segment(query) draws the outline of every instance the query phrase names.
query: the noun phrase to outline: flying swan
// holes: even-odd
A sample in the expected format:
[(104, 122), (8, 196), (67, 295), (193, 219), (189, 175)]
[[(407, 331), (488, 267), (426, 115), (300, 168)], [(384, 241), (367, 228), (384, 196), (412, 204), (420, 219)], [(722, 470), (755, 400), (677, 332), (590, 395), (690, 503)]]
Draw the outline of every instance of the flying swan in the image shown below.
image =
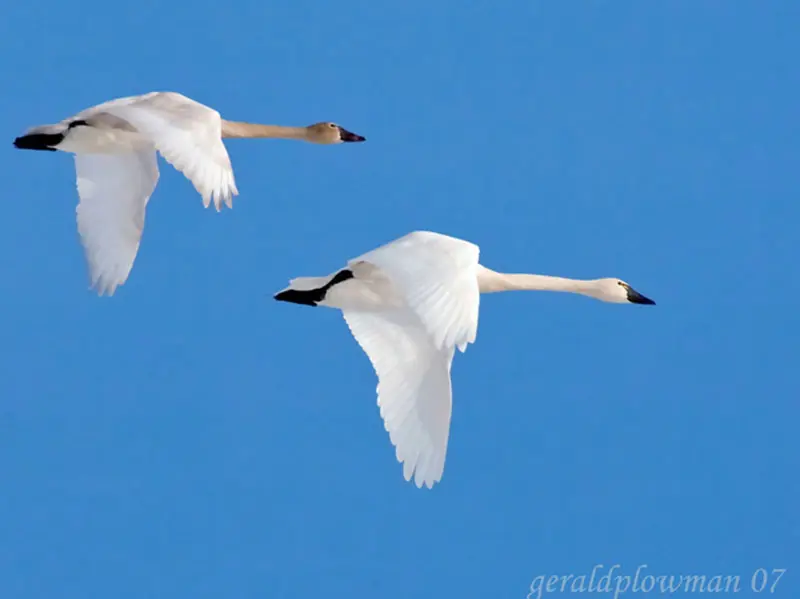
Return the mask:
[(479, 294), (515, 290), (559, 291), (577, 293), (607, 302), (626, 304), (655, 304), (623, 281), (615, 278), (580, 280), (529, 274), (505, 274), (493, 271), (479, 264), (479, 247), (469, 242), (437, 233), (420, 231), (407, 235), (349, 261), (346, 267), (326, 277), (305, 277), (292, 279), (289, 286), (274, 296), (276, 300), (311, 306), (325, 306), (340, 309), (355, 339), (369, 358), (378, 377), (377, 395), (380, 412), (407, 482), (413, 475), (416, 486), (430, 488), (442, 478), (448, 441), (451, 412), (451, 390), (450, 369), (456, 346), (462, 352), (476, 339), (479, 307)]
[(208, 207), (212, 201), (219, 212), (223, 203), (232, 208), (232, 197), (238, 194), (230, 161), (222, 138), (271, 138), (294, 139), (320, 144), (365, 141), (364, 137), (352, 133), (334, 123), (325, 122), (303, 127), (288, 127), (229, 121), (222, 119), (217, 111), (176, 92), (152, 92), (147, 94), (116, 99), (87, 109), (56, 124), (33, 127), (15, 140), (13, 145), (20, 149), (70, 152), (75, 154), (78, 196), (77, 225), (88, 263), (92, 287), (101, 295), (110, 295), (127, 279), (137, 254), (145, 219), (145, 208), (159, 178), (156, 151), (188, 178), (202, 197), (204, 206)]

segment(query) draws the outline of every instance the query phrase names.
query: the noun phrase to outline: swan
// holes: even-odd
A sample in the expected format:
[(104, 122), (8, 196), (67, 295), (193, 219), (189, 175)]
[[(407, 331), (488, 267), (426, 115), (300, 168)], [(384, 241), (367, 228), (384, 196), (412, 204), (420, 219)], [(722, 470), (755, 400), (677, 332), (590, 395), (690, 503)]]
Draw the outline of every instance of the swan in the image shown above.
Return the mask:
[(580, 294), (610, 303), (651, 305), (656, 303), (639, 293), (624, 281), (614, 278), (582, 280), (531, 274), (504, 274), (479, 265), (479, 247), (470, 242), (430, 231), (416, 231), (351, 260), (345, 267), (326, 277), (304, 277), (292, 279), (289, 285), (274, 296), (275, 300), (310, 306), (325, 306), (341, 310), (352, 335), (370, 360), (378, 379), (377, 393), (380, 412), (407, 482), (413, 475), (416, 486), (432, 488), (442, 477), (449, 434), (452, 396), (450, 370), (456, 347), (462, 352), (476, 339), (480, 294), (516, 290), (560, 291)]
[(176, 92), (152, 92), (146, 94), (115, 99), (89, 108), (56, 124), (33, 127), (13, 142), (18, 149), (69, 152), (74, 154), (78, 189), (77, 225), (88, 263), (92, 287), (101, 295), (112, 295), (118, 286), (126, 281), (135, 260), (143, 230), (146, 206), (159, 178), (156, 151), (188, 178), (202, 197), (205, 208), (213, 202), (218, 212), (223, 203), (231, 209), (233, 196), (238, 194), (230, 160), (222, 138), (276, 138), (301, 140), (318, 144), (365, 141), (364, 137), (355, 134), (334, 123), (324, 122), (304, 127), (289, 127), (230, 121), (221, 118), (217, 111)]

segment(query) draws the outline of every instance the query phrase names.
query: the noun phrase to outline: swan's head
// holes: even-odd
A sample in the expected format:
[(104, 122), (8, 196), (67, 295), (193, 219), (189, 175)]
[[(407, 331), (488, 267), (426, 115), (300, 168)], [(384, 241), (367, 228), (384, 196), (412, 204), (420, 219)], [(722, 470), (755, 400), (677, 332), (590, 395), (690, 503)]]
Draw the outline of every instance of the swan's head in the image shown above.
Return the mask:
[(308, 141), (321, 144), (335, 144), (345, 142), (361, 142), (366, 141), (364, 137), (353, 133), (334, 123), (330, 122), (322, 122), (311, 125), (307, 127), (308, 135)]
[(654, 301), (646, 297), (631, 287), (628, 283), (616, 278), (606, 278), (593, 281), (589, 289), (587, 289), (586, 294), (603, 301), (614, 303), (628, 303), (648, 305), (655, 305)]

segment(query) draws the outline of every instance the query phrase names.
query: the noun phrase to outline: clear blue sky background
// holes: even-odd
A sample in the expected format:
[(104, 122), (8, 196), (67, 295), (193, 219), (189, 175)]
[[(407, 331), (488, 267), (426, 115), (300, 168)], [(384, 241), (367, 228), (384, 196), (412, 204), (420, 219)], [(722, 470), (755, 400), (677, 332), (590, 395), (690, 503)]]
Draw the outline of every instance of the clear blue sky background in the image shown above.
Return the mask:
[[(524, 597), (537, 574), (589, 573), (593, 565), (619, 563), (628, 574), (645, 562), (653, 573), (739, 573), (746, 587), (755, 568), (789, 568), (775, 596), (797, 596), (798, 553), (798, 253), (800, 4), (789, 2), (421, 2), (143, 2), (6, 2), (0, 21), (4, 203), (0, 232), (3, 292), (0, 296), (0, 598), (9, 599), (351, 597)], [(477, 343), (453, 362), (454, 412), (444, 480), (430, 492), (405, 482), (375, 405), (373, 371), (337, 312), (275, 303), (270, 297), (293, 276), (327, 274), (352, 257), (415, 229), (435, 230), (477, 242), (487, 267), (579, 277), (619, 276), (659, 302), (655, 308), (617, 306), (559, 294), (506, 294), (484, 298)], [(232, 141), (228, 144), (241, 194), (230, 211), (205, 210), (189, 181), (162, 161), (162, 178), (149, 206), (143, 243), (129, 281), (110, 299), (91, 294), (76, 230), (74, 166), (69, 155), (15, 151), (10, 142), (28, 126), (56, 121), (108, 98), (171, 89), (215, 107), (227, 118), (285, 124), (333, 120), (369, 138), (366, 144), (324, 147), (285, 141)]]

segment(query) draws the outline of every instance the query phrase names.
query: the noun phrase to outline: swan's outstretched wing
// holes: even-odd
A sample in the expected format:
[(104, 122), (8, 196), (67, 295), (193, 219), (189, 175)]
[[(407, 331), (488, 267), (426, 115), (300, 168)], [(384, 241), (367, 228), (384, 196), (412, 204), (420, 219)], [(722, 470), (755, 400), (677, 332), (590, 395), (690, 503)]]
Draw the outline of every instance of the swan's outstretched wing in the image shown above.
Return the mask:
[(157, 183), (159, 175), (155, 151), (147, 151), (113, 154), (75, 154), (78, 191), (80, 200), (77, 210), (77, 225), (89, 267), (92, 287), (96, 288), (99, 294), (113, 294), (117, 286), (125, 282), (135, 260), (144, 225), (146, 205)]
[(380, 412), (399, 461), (403, 464), (404, 478), (410, 481), (413, 474), (417, 488), (425, 484), (429, 489), (440, 480), (443, 472), (448, 441), (451, 413), (451, 395), (450, 368), (454, 352), (453, 348), (435, 348), (417, 316), (409, 311), (392, 310), (384, 312), (343, 311), (344, 317), (354, 337), (370, 359), (379, 380), (377, 389)]
[(377, 266), (391, 281), (409, 307), (415, 312), (430, 335), (435, 348), (445, 348), (457, 346), (462, 352), (466, 349), (467, 344), (475, 341), (477, 331), (479, 307), (479, 290), (477, 280), (477, 271), (479, 248), (472, 243), (432, 232), (413, 232), (350, 261), (351, 265), (363, 261)]
[(164, 158), (191, 181), (203, 199), (204, 206), (208, 207), (212, 200), (219, 211), (222, 203), (232, 207), (232, 197), (238, 194), (229, 157), (221, 137), (221, 118), (218, 112), (185, 96), (172, 92), (153, 92), (142, 96), (109, 102), (92, 109), (95, 113), (104, 112), (125, 120), (135, 127), (141, 134), (149, 138)]

